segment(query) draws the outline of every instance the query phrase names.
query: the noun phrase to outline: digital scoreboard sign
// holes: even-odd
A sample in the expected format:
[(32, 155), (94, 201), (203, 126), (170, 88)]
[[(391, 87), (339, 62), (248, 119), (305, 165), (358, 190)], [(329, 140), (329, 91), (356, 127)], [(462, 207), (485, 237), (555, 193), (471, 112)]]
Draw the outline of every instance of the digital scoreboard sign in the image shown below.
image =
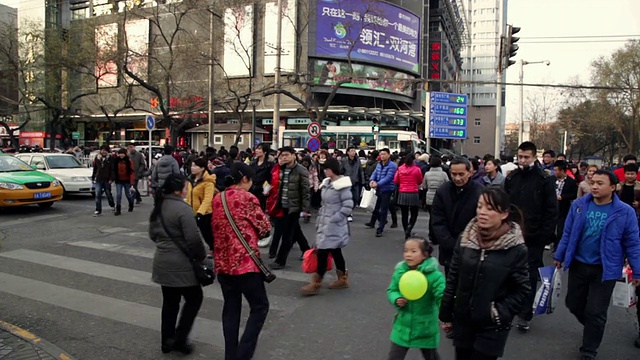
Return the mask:
[(451, 139), (467, 139), (468, 107), (468, 95), (439, 92), (431, 92), (427, 97), (428, 101), (426, 110), (428, 111), (428, 134), (429, 138)]

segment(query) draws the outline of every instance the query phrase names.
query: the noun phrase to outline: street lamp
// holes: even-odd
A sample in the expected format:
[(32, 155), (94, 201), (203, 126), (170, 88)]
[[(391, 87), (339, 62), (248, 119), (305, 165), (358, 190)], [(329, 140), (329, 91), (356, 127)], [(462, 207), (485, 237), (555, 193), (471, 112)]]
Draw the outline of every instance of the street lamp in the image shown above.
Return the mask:
[(261, 103), (261, 99), (257, 98), (253, 98), (255, 99), (250, 99), (250, 102), (253, 109), (252, 116), (251, 141), (250, 139), (251, 150), (252, 149), (253, 149), (255, 145), (256, 131), (256, 107)]
[(524, 78), (523, 70), (525, 65), (534, 64), (545, 64), (546, 66), (550, 66), (550, 60), (538, 61), (534, 61), (530, 62), (520, 59), (519, 78), (520, 89), (519, 96), (519, 110), (520, 118), (518, 138), (518, 144), (521, 144), (523, 142), (524, 128), (524, 122), (523, 89), (523, 76)]

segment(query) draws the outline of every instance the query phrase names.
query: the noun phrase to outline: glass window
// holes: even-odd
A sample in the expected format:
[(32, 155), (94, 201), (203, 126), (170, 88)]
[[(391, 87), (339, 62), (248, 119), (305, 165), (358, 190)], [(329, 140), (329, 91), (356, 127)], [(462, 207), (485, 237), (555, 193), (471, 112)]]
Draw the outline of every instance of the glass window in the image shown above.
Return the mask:
[(481, 119), (479, 118), (475, 118), (474, 123), (475, 126), (480, 126), (481, 124)]
[(50, 156), (46, 158), (50, 169), (58, 169), (79, 168), (85, 167), (73, 156)]
[(478, 136), (474, 136), (473, 141), (474, 144), (480, 144), (480, 137)]

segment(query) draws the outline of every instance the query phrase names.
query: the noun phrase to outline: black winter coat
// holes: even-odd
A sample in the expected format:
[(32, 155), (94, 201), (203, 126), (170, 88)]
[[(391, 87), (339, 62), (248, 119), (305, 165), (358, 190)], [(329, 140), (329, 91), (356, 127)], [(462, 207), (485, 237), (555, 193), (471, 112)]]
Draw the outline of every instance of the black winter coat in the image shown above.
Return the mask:
[(521, 310), (530, 290), (527, 257), (527, 249), (523, 242), (521, 230), (516, 224), (510, 224), (510, 230), (498, 240), (488, 249), (481, 249), (478, 243), (476, 232), (469, 230), (475, 227), (475, 218), (467, 228), (454, 252), (451, 263), (439, 317), (442, 322), (453, 323), (454, 347), (479, 348), (488, 355), (501, 357), (503, 353), (512, 320)]
[[(469, 223), (476, 215), (476, 210), (479, 197), (484, 188), (475, 182), (470, 180), (461, 190), (451, 181), (445, 183), (438, 188), (434, 197), (430, 219), (430, 236), (434, 244), (438, 245), (441, 253), (451, 254), (456, 245), (459, 236), (464, 230)], [(448, 259), (439, 259), (443, 265), (448, 265)]]
[(524, 220), (523, 233), (527, 246), (542, 247), (550, 243), (554, 240), (558, 216), (558, 203), (555, 190), (555, 179), (547, 175), (543, 170), (538, 167), (534, 167), (529, 170), (525, 171), (519, 168), (511, 172), (505, 181), (504, 188), (506, 192), (510, 195), (510, 201), (522, 211)]

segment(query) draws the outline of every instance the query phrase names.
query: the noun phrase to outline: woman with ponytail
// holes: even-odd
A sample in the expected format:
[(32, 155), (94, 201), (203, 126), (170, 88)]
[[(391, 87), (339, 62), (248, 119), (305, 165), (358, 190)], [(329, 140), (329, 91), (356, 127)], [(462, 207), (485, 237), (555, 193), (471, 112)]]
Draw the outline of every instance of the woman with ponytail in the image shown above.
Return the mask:
[(510, 218), (519, 217), (519, 211), (511, 205), (508, 194), (499, 188), (492, 187), (484, 190), (479, 199), (476, 214), (462, 234), (452, 257), (439, 317), (442, 323), (442, 328), (448, 333), (452, 333), (457, 360), (474, 359), (490, 360), (502, 357), (513, 318), (520, 312), (530, 290), (526, 248), (520, 225)]
[[(191, 208), (184, 200), (187, 190), (187, 181), (182, 175), (170, 174), (156, 193), (156, 201), (150, 217), (149, 236), (157, 244), (153, 262), (152, 280), (161, 285), (163, 297), (161, 334), (162, 338), (162, 352), (167, 353), (173, 350), (189, 355), (193, 350), (193, 346), (188, 342), (188, 337), (203, 300), (203, 293), (202, 288), (195, 275), (193, 267), (189, 259), (176, 243), (180, 243), (198, 261), (203, 261), (206, 256), (206, 250)], [(180, 302), (183, 297), (185, 302), (182, 308), (180, 319), (176, 328), (176, 322), (180, 309)]]
[[(214, 198), (212, 223), (216, 239), (214, 246), (215, 268), (221, 288), (224, 300), (222, 318), (225, 343), (225, 359), (251, 359), (255, 351), (258, 339), (269, 310), (269, 303), (263, 279), (258, 267), (236, 234), (225, 212), (222, 199), (223, 194), (233, 221), (253, 252), (260, 257), (258, 241), (267, 236), (272, 228), (268, 217), (261, 208), (259, 200), (251, 193), (255, 172), (249, 165), (240, 162), (232, 163), (230, 173), (225, 179), (226, 190)], [(250, 305), (250, 312), (243, 335), (239, 338), (243, 295)]]

